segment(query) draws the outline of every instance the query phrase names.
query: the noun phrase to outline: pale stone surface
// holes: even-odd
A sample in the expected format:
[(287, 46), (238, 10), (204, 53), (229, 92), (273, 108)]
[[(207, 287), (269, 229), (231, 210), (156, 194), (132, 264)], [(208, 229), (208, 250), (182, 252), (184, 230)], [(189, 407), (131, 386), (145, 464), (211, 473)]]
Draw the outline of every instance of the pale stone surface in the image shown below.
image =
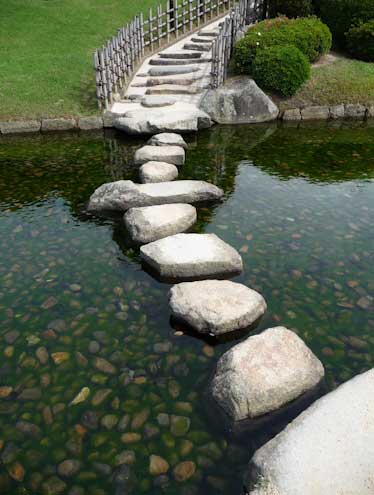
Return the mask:
[(147, 95), (142, 98), (141, 103), (142, 106), (150, 108), (159, 107), (165, 107), (170, 106), (175, 104), (177, 100), (175, 98), (168, 96)]
[(159, 67), (153, 67), (147, 72), (151, 76), (163, 76), (183, 74), (195, 72), (199, 71), (199, 67), (193, 66), (161, 66)]
[(179, 146), (187, 150), (187, 144), (181, 135), (174, 133), (160, 133), (153, 136), (148, 140), (147, 144), (154, 146)]
[(326, 120), (329, 118), (330, 114), (329, 107), (327, 106), (312, 106), (310, 107), (306, 107), (302, 109), (301, 110), (301, 115), (303, 120)]
[(285, 121), (297, 121), (301, 120), (301, 113), (299, 108), (295, 108), (297, 109), (288, 109), (284, 111), (282, 118)]
[(159, 161), (173, 164), (179, 166), (183, 165), (185, 161), (185, 151), (182, 147), (178, 146), (154, 146), (146, 145), (136, 151), (134, 158), (134, 163), (137, 165), (141, 165), (147, 162), (152, 161)]
[(345, 116), (346, 118), (359, 119), (364, 119), (365, 117), (366, 112), (366, 108), (364, 105), (358, 104), (346, 104), (345, 107)]
[(338, 105), (332, 106), (330, 108), (330, 117), (333, 119), (337, 119), (344, 118), (345, 113), (345, 109), (344, 104), (340, 104), (342, 105)]
[(373, 369), (352, 379), (317, 401), (299, 416), (283, 431), (257, 451), (250, 463), (244, 482), (252, 495), (372, 495), (374, 491), (374, 372)]
[(114, 121), (114, 127), (127, 133), (132, 135), (143, 134), (153, 134), (161, 132), (177, 132), (181, 133), (188, 132), (195, 132), (202, 129), (211, 127), (212, 122), (209, 116), (204, 112), (198, 109), (195, 105), (181, 102), (177, 102), (176, 104), (170, 107), (153, 109), (140, 108), (136, 110), (128, 110), (125, 114)]
[(3, 134), (30, 133), (39, 132), (41, 128), (41, 122), (36, 120), (30, 120), (26, 121), (18, 121), (0, 122), (0, 133)]
[(78, 127), (82, 130), (94, 130), (103, 128), (103, 119), (102, 117), (94, 116), (90, 116), (86, 117), (80, 117), (78, 121)]
[(163, 162), (155, 161), (151, 161), (142, 165), (139, 170), (139, 175), (141, 183), (155, 183), (159, 182), (172, 181), (178, 177), (178, 170), (175, 165)]
[(150, 184), (136, 184), (129, 180), (118, 181), (104, 184), (94, 191), (89, 201), (88, 209), (92, 211), (99, 211), (112, 210), (125, 211), (133, 207), (149, 206), (176, 203), (192, 203), (216, 200), (221, 199), (223, 195), (223, 191), (216, 186), (205, 181), (183, 180), (172, 182), (166, 182)]
[(72, 130), (76, 129), (77, 125), (75, 119), (61, 118), (56, 118), (54, 119), (42, 119), (41, 124), (41, 130), (42, 132), (65, 131)]
[(136, 208), (132, 208), (125, 213), (124, 217), (125, 225), (134, 241), (140, 243), (147, 243), (188, 230), (196, 221), (197, 217), (196, 208), (188, 204), (171, 204)]
[(178, 280), (191, 280), (201, 278), (207, 278), (224, 277), (241, 272), (243, 267), (241, 257), (237, 251), (214, 234), (177, 234), (141, 247), (141, 258), (162, 277)]
[(177, 318), (182, 320), (195, 329), (203, 333), (218, 335), (248, 327), (264, 314), (266, 307), (266, 302), (260, 294), (243, 285), (229, 281), (211, 280), (182, 283), (171, 288), (169, 295), (169, 301), (172, 313)]
[(373, 105), (368, 108), (368, 112), (367, 114), (368, 118), (374, 118), (374, 105)]
[(259, 335), (252, 336), (232, 348), (221, 357), (217, 365), (216, 372), (211, 384), (211, 392), (213, 397), (230, 418), (235, 421), (254, 419), (276, 411), (315, 387), (320, 383), (324, 375), (323, 365), (298, 336), (293, 332), (283, 327), (276, 327), (267, 330)]
[(200, 108), (208, 114), (215, 121), (222, 124), (251, 123), (257, 123), (275, 120), (280, 112), (277, 107), (272, 101), (257, 85), (253, 79), (246, 77), (240, 77), (228, 80), (224, 85), (216, 89), (212, 89), (207, 92), (200, 104)]

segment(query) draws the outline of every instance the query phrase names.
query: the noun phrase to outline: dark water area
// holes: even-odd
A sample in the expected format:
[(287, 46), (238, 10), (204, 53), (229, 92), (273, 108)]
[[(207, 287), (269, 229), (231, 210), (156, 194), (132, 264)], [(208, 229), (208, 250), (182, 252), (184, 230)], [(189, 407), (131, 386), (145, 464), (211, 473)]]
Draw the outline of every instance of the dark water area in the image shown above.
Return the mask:
[[(0, 494), (123, 495), (129, 493), (198, 495), (241, 494), (241, 474), (253, 451), (274, 434), (270, 427), (235, 438), (222, 427), (207, 403), (204, 393), (219, 356), (238, 341), (209, 343), (190, 335), (179, 335), (171, 325), (167, 297), (170, 286), (154, 280), (140, 265), (138, 248), (132, 246), (120, 218), (98, 218), (86, 213), (86, 203), (93, 190), (104, 182), (138, 176), (130, 161), (136, 148), (144, 143), (111, 133), (3, 138), (0, 142)], [(281, 324), (296, 331), (325, 364), (328, 390), (374, 366), (373, 268), (374, 224), (374, 127), (363, 124), (339, 126), (258, 126), (218, 127), (188, 138), (187, 162), (179, 178), (205, 179), (225, 189), (223, 202), (199, 208), (194, 232), (214, 232), (241, 252), (246, 269), (235, 279), (262, 293), (269, 307), (255, 332)], [(171, 465), (167, 473), (157, 477), (149, 473), (149, 456), (159, 455)], [(178, 477), (187, 476), (194, 462), (195, 474), (186, 481), (177, 481), (173, 469), (185, 460)], [(82, 403), (70, 404), (81, 391)], [(66, 458), (75, 462), (61, 464)]]

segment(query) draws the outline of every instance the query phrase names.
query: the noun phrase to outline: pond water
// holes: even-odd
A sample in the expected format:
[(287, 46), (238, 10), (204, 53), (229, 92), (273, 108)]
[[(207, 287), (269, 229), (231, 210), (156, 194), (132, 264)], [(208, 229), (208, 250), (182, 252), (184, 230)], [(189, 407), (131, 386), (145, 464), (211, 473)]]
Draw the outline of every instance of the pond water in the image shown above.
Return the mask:
[[(140, 143), (111, 133), (10, 138), (0, 140), (0, 355), (0, 494), (122, 495), (129, 493), (200, 495), (241, 493), (241, 473), (254, 450), (274, 433), (269, 429), (235, 438), (215, 423), (203, 395), (218, 357), (234, 342), (214, 345), (187, 335), (180, 336), (171, 326), (166, 294), (170, 286), (157, 282), (141, 269), (138, 250), (132, 246), (119, 219), (94, 218), (84, 208), (91, 192), (103, 182), (137, 176), (129, 161)], [(373, 292), (374, 127), (346, 124), (340, 127), (307, 127), (258, 126), (218, 127), (189, 138), (187, 162), (179, 178), (206, 179), (224, 188), (225, 198), (221, 203), (199, 209), (195, 232), (214, 232), (241, 252), (246, 270), (235, 279), (263, 293), (269, 308), (256, 331), (281, 324), (296, 331), (325, 364), (329, 389), (374, 365), (374, 316), (370, 296)], [(189, 481), (176, 481), (172, 469), (183, 461), (192, 461), (197, 469)], [(156, 477), (149, 474), (149, 456), (159, 455), (171, 465), (167, 474)], [(86, 400), (75, 405), (70, 404), (81, 390)], [(66, 458), (75, 462), (61, 464)]]

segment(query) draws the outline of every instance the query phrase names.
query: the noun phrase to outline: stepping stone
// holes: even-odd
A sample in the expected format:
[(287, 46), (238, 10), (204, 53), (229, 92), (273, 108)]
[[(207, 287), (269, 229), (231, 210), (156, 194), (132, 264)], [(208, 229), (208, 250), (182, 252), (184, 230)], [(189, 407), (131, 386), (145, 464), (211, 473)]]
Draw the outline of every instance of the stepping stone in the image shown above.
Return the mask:
[(255, 291), (243, 285), (229, 281), (209, 280), (203, 281), (182, 283), (174, 286), (169, 292), (169, 302), (173, 316), (186, 323), (194, 329), (204, 334), (219, 335), (249, 327), (265, 313), (266, 303), (263, 297)]
[[(190, 85), (203, 78), (203, 75), (199, 74), (200, 75), (194, 74), (196, 75), (174, 78), (170, 77), (158, 78), (148, 78), (144, 83), (140, 83), (140, 86), (144, 87), (145, 86), (149, 86), (151, 87), (165, 84), (182, 85)], [(137, 84), (132, 84), (133, 87)]]
[(209, 31), (207, 30), (202, 30), (198, 32), (198, 36), (216, 37), (218, 36), (219, 32), (218, 30)]
[(165, 96), (146, 96), (141, 99), (141, 105), (145, 107), (154, 108), (169, 106), (173, 105), (178, 101), (174, 98)]
[(203, 53), (197, 53), (195, 52), (191, 53), (184, 51), (182, 52), (171, 52), (159, 53), (159, 57), (169, 59), (167, 58), (176, 59), (193, 59), (200, 58), (202, 54)]
[(124, 217), (125, 225), (134, 241), (141, 244), (148, 243), (182, 232), (184, 232), (193, 226), (197, 219), (196, 208), (188, 204), (169, 204), (164, 205), (136, 208), (132, 208), (125, 213)]
[(324, 377), (324, 368), (320, 361), (295, 333), (283, 327), (275, 327), (249, 338), (233, 347), (220, 358), (210, 388), (213, 398), (232, 421), (255, 420), (275, 412), (318, 386)]
[(205, 278), (227, 278), (240, 273), (243, 267), (241, 257), (237, 251), (214, 234), (177, 234), (151, 243), (141, 247), (141, 259), (162, 278), (166, 279), (183, 281), (200, 279)]
[(176, 104), (169, 107), (154, 109), (139, 108), (135, 110), (129, 110), (122, 116), (114, 120), (114, 127), (129, 134), (134, 135), (154, 134), (161, 132), (175, 132), (179, 133), (188, 132), (196, 132), (197, 130), (211, 127), (212, 121), (210, 117), (204, 112), (197, 108), (194, 104), (178, 101)]
[(374, 442), (374, 401), (372, 400), (374, 392), (374, 370), (372, 369), (344, 383), (334, 390), (321, 398), (289, 424), (285, 429), (257, 451), (249, 464), (244, 477), (245, 492), (254, 495), (284, 494), (295, 495), (372, 495), (374, 478), (374, 457), (371, 453)]
[(141, 165), (144, 163), (151, 161), (160, 161), (173, 164), (179, 166), (183, 165), (185, 161), (185, 151), (182, 147), (178, 146), (161, 146), (163, 147), (145, 145), (141, 148), (137, 150), (134, 157), (134, 161), (135, 165)]
[(195, 203), (220, 200), (224, 194), (222, 190), (214, 185), (204, 181), (183, 180), (174, 182), (166, 182), (150, 184), (136, 184), (129, 180), (122, 180), (114, 182), (103, 184), (91, 195), (88, 205), (88, 211), (126, 211), (133, 207), (149, 206), (176, 203)]
[(206, 44), (200, 43), (199, 44), (190, 42), (192, 43), (185, 43), (184, 45), (184, 49), (189, 50), (195, 50), (203, 52), (207, 52), (211, 50), (211, 46)]
[(212, 44), (213, 42), (213, 40), (212, 39), (201, 37), (203, 38), (194, 37), (190, 39), (192, 40), (191, 41), (195, 43), (207, 43)]
[(148, 140), (147, 145), (158, 146), (167, 146), (169, 145), (180, 146), (187, 150), (187, 144), (181, 135), (174, 133), (161, 133), (153, 136)]
[(193, 95), (200, 94), (203, 90), (208, 88), (210, 86), (193, 87), (189, 86), (173, 85), (161, 85), (159, 86), (152, 87), (146, 90), (146, 94), (149, 95)]
[(164, 76), (173, 75), (186, 74), (196, 72), (199, 70), (199, 67), (193, 66), (168, 66), (166, 67), (154, 67), (150, 69), (149, 68), (148, 74), (151, 76)]
[(155, 161), (149, 161), (141, 166), (139, 170), (139, 175), (141, 183), (156, 183), (175, 180), (178, 176), (178, 170), (175, 165), (163, 162)]
[(161, 59), (151, 59), (149, 63), (154, 66), (164, 66), (177, 65), (200, 64), (209, 63), (213, 60), (208, 58), (199, 59), (201, 58), (193, 59), (165, 59), (159, 58)]

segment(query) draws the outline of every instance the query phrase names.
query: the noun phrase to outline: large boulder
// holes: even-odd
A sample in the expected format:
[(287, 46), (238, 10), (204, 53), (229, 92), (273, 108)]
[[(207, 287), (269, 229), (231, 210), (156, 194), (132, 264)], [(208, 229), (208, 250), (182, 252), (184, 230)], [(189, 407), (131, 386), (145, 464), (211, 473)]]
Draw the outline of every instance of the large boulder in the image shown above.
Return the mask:
[(180, 146), (187, 150), (187, 144), (181, 135), (174, 133), (160, 133), (153, 136), (148, 140), (147, 144), (155, 146)]
[(141, 183), (153, 183), (169, 181), (175, 180), (178, 176), (178, 170), (176, 166), (172, 164), (163, 162), (155, 161), (149, 161), (141, 166), (139, 170), (139, 176)]
[(162, 278), (179, 281), (194, 280), (205, 278), (227, 278), (242, 271), (243, 266), (241, 257), (237, 251), (214, 234), (178, 234), (151, 243), (141, 247), (141, 259)]
[(258, 335), (252, 336), (233, 347), (220, 358), (210, 388), (212, 397), (232, 421), (251, 420), (257, 420), (264, 416), (277, 411), (309, 391), (316, 388), (324, 377), (324, 368), (319, 360), (295, 333), (283, 327), (276, 327), (267, 330)]
[(244, 285), (225, 280), (205, 280), (203, 281), (181, 283), (171, 288), (169, 295), (169, 303), (173, 316), (186, 323), (194, 329), (202, 333), (207, 333), (215, 336), (242, 329), (250, 326), (263, 315), (266, 309), (266, 302), (260, 294)]
[(197, 108), (195, 105), (182, 102), (178, 102), (169, 107), (159, 108), (143, 108), (139, 106), (137, 109), (127, 111), (124, 115), (117, 118), (113, 123), (114, 127), (131, 135), (146, 134), (154, 134), (164, 132), (174, 132), (179, 133), (192, 132), (211, 127), (212, 122), (209, 116), (203, 111)]
[(171, 204), (167, 205), (162, 205), (136, 208), (132, 208), (125, 213), (124, 220), (126, 226), (132, 238), (135, 242), (143, 244), (147, 243), (188, 230), (196, 221), (197, 217), (196, 208), (188, 204)]
[(317, 401), (299, 416), (283, 431), (257, 451), (251, 461), (243, 481), (251, 495), (372, 495), (374, 491), (374, 372), (373, 369), (352, 379)]
[(185, 151), (182, 147), (178, 146), (158, 146), (146, 145), (136, 150), (134, 158), (134, 163), (137, 165), (141, 165), (147, 162), (152, 161), (158, 161), (173, 164), (177, 166), (183, 165), (185, 161)]
[(271, 121), (277, 119), (279, 112), (278, 108), (273, 102), (257, 85), (254, 80), (248, 77), (239, 77), (230, 79), (222, 86), (216, 89), (209, 89), (200, 104), (200, 109), (207, 113), (216, 123), (224, 124), (257, 123)]
[(103, 184), (91, 195), (88, 205), (88, 211), (126, 211), (130, 208), (134, 207), (149, 206), (176, 203), (193, 203), (217, 200), (221, 199), (224, 193), (221, 189), (214, 185), (204, 181), (184, 180), (173, 182), (167, 182), (143, 184), (136, 184), (129, 180), (121, 180), (115, 182)]

